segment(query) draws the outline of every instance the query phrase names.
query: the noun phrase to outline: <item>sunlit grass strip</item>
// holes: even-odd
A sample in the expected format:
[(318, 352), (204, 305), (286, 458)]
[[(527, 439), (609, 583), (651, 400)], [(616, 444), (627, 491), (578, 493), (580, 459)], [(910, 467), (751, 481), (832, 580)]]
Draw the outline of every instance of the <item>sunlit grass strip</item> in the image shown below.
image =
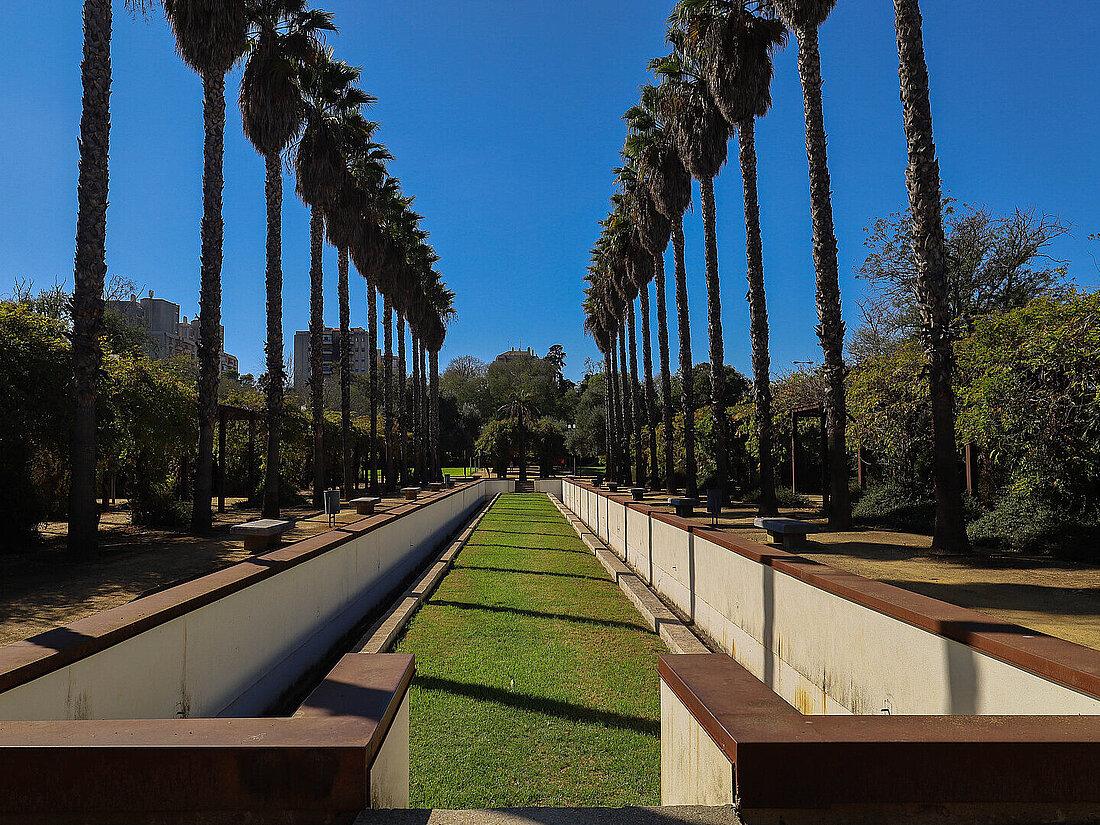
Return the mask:
[(455, 567), (412, 623), (398, 650), (416, 654), (418, 674), (411, 693), (412, 733), (412, 803), (415, 807), (476, 808), (511, 806), (610, 806), (659, 804), (659, 700), (656, 656), (664, 649), (549, 500), (539, 494), (511, 494), (500, 496), (457, 559)]

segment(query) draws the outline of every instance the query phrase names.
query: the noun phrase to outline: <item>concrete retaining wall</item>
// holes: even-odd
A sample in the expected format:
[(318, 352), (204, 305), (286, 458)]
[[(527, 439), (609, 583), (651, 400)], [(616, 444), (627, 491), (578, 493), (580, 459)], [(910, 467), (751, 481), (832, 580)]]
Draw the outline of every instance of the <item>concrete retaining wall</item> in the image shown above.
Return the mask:
[(131, 719), (214, 716), (254, 716), (262, 713), (394, 590), (449, 535), (459, 527), (496, 485), (482, 480), (421, 498), (419, 502), (298, 542), (268, 554), (0, 650), (0, 704), (0, 720)]
[(651, 506), (630, 503), (584, 483), (564, 480), (562, 502), (665, 599), (737, 661), (800, 711), (809, 714), (1100, 714), (1100, 695), (1093, 687), (1100, 678), (1100, 653), (881, 583), (868, 581), (766, 546), (729, 538), (728, 532), (704, 529), (702, 524), (655, 512)]

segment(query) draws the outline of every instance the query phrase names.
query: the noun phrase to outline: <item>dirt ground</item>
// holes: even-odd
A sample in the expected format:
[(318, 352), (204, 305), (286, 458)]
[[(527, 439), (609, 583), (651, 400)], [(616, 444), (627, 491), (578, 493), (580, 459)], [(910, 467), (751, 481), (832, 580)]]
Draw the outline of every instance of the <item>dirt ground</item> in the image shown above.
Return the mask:
[[(822, 532), (809, 535), (810, 545), (799, 553), (817, 562), (988, 614), (1001, 620), (1056, 636), (1100, 650), (1100, 566), (1033, 558), (1002, 555), (956, 560), (929, 557), (930, 536), (878, 529), (857, 529), (845, 532)], [(720, 522), (723, 526), (753, 540), (768, 543), (767, 533), (752, 526), (754, 511), (746, 506), (728, 508)], [(826, 527), (816, 511), (787, 510), (782, 514)], [(694, 517), (702, 523), (708, 523), (706, 516)]]
[[(130, 601), (142, 595), (231, 565), (249, 557), (240, 540), (229, 537), (229, 526), (260, 517), (258, 510), (240, 507), (241, 499), (227, 499), (225, 513), (215, 513), (215, 529), (210, 536), (198, 537), (182, 533), (132, 526), (123, 501), (101, 514), (101, 554), (94, 560), (74, 561), (64, 554), (66, 523), (50, 521), (42, 527), (43, 547), (24, 554), (0, 555), (0, 645), (17, 641), (86, 616)], [(295, 527), (285, 535), (285, 541), (293, 541), (327, 529), (327, 516), (311, 507), (283, 509), (283, 517), (296, 519)], [(348, 505), (337, 517), (339, 523), (348, 523), (361, 518)], [(385, 499), (378, 510), (399, 504), (398, 499)]]

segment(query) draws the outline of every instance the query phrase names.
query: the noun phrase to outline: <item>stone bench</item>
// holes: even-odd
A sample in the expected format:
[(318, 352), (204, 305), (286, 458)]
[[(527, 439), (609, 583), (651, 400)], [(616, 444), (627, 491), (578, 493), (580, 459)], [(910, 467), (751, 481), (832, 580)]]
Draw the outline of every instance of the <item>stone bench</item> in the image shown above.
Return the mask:
[(618, 484), (615, 482), (607, 482), (605, 486), (609, 492), (617, 492), (618, 488)]
[(229, 531), (231, 535), (243, 537), (245, 551), (258, 552), (279, 544), (282, 536), (286, 532), (293, 526), (291, 521), (275, 519), (260, 519), (232, 526)]
[(382, 502), (380, 497), (361, 497), (349, 501), (355, 507), (357, 514), (364, 515), (372, 515), (375, 511), (375, 507)]
[(632, 500), (636, 501), (640, 501), (644, 500), (645, 494), (646, 491), (644, 487), (631, 487), (630, 490)]
[(428, 489), (433, 492), (437, 492), (443, 489), (443, 482), (428, 482)]
[(420, 491), (418, 487), (406, 487), (400, 489), (404, 499), (411, 501), (416, 500)]
[(781, 544), (784, 549), (797, 549), (806, 547), (808, 543), (806, 539), (807, 534), (814, 530), (813, 525), (796, 519), (777, 517), (756, 517), (753, 526), (768, 531), (770, 543)]
[(682, 517), (692, 517), (694, 509), (696, 503), (694, 499), (685, 497), (673, 497), (668, 499), (668, 505), (673, 507), (676, 515)]

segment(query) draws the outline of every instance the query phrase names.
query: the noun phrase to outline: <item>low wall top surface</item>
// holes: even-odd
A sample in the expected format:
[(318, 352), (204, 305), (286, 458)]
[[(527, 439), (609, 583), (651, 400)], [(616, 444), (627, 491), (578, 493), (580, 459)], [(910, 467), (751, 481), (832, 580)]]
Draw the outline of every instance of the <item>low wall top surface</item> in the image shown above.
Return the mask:
[[(653, 504), (633, 501), (630, 497), (602, 490), (587, 482), (567, 480), (574, 488), (684, 531), (724, 549), (829, 593), (920, 629), (968, 646), (974, 650), (1094, 698), (1100, 700), (1100, 651), (1030, 629), (995, 619), (985, 614), (831, 567), (783, 550), (731, 535), (725, 530), (712, 528), (658, 509)], [(605, 518), (601, 509), (599, 519)]]
[(76, 817), (82, 822), (113, 822), (155, 814), (155, 821), (173, 821), (176, 814), (199, 818), (202, 812), (276, 813), (284, 817), (287, 811), (355, 812), (368, 806), (371, 768), (395, 719), (415, 672), (413, 656), (402, 654), (350, 654), (343, 657), (292, 718), (114, 720), (76, 720), (33, 722), (0, 722), (0, 816), (45, 817), (18, 821), (47, 821), (48, 817)]
[(375, 531), (453, 496), (461, 495), (483, 482), (475, 481), (437, 492), (424, 494), (418, 500), (299, 541), (270, 552), (113, 608), (92, 614), (68, 625), (43, 632), (23, 641), (0, 647), (0, 693), (37, 679), (244, 589), (249, 586), (329, 552), (365, 534)]
[(719, 654), (664, 655), (658, 660), (660, 677), (734, 767), (734, 782), (742, 805), (747, 808), (816, 807), (851, 803), (1070, 802), (1100, 803), (1100, 745), (1100, 716), (803, 716), (727, 655)]

